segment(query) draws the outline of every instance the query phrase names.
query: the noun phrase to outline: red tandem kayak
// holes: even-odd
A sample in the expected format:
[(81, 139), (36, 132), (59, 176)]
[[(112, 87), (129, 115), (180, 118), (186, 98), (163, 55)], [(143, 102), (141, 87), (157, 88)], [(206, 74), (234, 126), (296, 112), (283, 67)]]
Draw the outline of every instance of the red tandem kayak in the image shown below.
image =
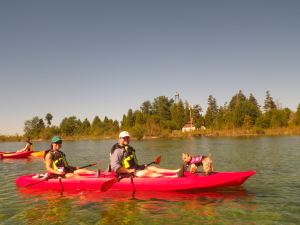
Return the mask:
[(2, 153), (0, 153), (0, 157), (3, 158), (19, 158), (26, 157), (32, 154), (34, 152), (32, 151), (25, 151), (27, 152), (22, 152), (18, 153), (14, 152)]
[[(241, 186), (248, 178), (257, 173), (254, 171), (247, 171), (245, 172), (215, 172), (211, 175), (206, 175), (202, 172), (197, 172), (196, 174), (192, 174), (189, 172), (185, 172), (184, 177), (176, 178), (159, 177), (155, 178), (133, 178), (133, 182), (131, 182), (131, 178), (125, 178), (113, 185), (110, 189), (110, 191), (167, 191), (192, 190), (197, 189), (206, 189), (230, 186)], [(66, 190), (88, 190), (95, 191), (99, 190), (102, 183), (115, 178), (115, 173), (108, 173), (102, 171), (100, 177), (94, 177), (94, 174), (87, 174), (80, 178), (64, 178), (60, 179), (54, 178), (45, 181), (41, 178), (33, 178), (34, 175), (19, 176), (15, 182), (18, 186), (34, 189)]]

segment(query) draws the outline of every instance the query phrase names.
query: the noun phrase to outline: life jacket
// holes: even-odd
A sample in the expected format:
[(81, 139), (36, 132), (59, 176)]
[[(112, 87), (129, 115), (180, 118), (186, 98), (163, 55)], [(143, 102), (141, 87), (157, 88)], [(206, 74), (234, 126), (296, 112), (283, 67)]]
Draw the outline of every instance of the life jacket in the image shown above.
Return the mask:
[(28, 143), (30, 144), (30, 148), (29, 148), (25, 151), (33, 151), (33, 144), (32, 143)]
[(133, 166), (138, 165), (138, 162), (136, 156), (135, 151), (132, 147), (128, 145), (129, 146), (120, 146), (117, 142), (116, 144), (112, 146), (110, 154), (111, 156), (114, 153), (115, 149), (120, 148), (125, 150), (125, 153), (123, 158), (121, 162), (122, 166), (123, 167), (127, 169)]
[(58, 170), (58, 167), (64, 167), (62, 168), (68, 167), (68, 163), (67, 163), (65, 154), (61, 151), (57, 151), (47, 150), (46, 152), (45, 150), (44, 157), (44, 161), (46, 164), (45, 159), (45, 158), (49, 151), (52, 155), (52, 161), (51, 168), (55, 169), (53, 170)]
[(197, 166), (204, 165), (202, 163), (203, 155), (200, 156), (192, 157), (189, 163), (190, 164), (195, 164)]

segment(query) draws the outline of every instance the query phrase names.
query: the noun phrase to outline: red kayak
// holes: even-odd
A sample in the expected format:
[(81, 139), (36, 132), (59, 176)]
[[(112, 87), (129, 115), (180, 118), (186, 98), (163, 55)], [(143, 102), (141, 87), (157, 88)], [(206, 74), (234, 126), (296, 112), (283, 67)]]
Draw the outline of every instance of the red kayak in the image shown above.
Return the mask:
[(0, 153), (0, 157), (3, 158), (19, 158), (26, 157), (32, 154), (34, 152), (32, 151), (27, 151), (25, 152), (18, 152), (20, 153), (12, 152), (4, 153)]
[[(189, 172), (185, 172), (183, 177), (169, 178), (165, 177), (149, 178), (125, 178), (114, 184), (110, 189), (110, 191), (168, 191), (190, 190), (201, 189), (207, 189), (231, 186), (241, 186), (248, 178), (257, 173), (254, 171), (247, 171), (245, 172), (215, 172), (211, 175), (206, 175), (202, 172), (197, 172), (196, 174), (192, 174)], [(61, 178), (63, 179), (52, 178), (45, 182), (42, 178), (32, 178), (36, 175), (19, 176), (15, 182), (18, 186), (34, 189), (63, 190), (86, 190), (97, 191), (104, 182), (111, 180), (115, 178), (115, 173), (108, 173), (102, 171), (100, 177), (94, 177), (94, 174), (87, 174), (80, 178)], [(174, 174), (165, 174), (169, 176)]]

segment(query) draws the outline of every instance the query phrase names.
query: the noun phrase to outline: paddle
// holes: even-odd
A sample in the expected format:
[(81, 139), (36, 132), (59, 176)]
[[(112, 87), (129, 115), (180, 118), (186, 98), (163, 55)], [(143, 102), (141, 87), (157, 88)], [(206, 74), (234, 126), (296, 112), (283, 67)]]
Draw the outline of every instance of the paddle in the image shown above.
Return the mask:
[[(52, 178), (59, 176), (59, 175), (52, 174), (52, 175), (49, 179), (49, 177), (44, 178), (40, 181), (33, 183), (26, 184), (25, 187), (29, 187), (33, 185), (35, 185), (41, 183), (45, 181), (47, 181)], [(87, 166), (80, 167), (79, 169), (80, 169), (96, 165), (102, 162), (103, 161), (99, 161), (99, 162), (87, 165)]]
[[(130, 173), (127, 174), (125, 174), (118, 178), (114, 178), (110, 180), (103, 183), (102, 184), (100, 187), (100, 191), (102, 192), (106, 192), (107, 191), (117, 182), (118, 182), (124, 178), (134, 175)], [(156, 164), (157, 165), (159, 164), (161, 159), (161, 155), (159, 156), (152, 162), (146, 165), (148, 166), (152, 164)], [(138, 171), (141, 169), (136, 170)], [(144, 166), (140, 167), (141, 168)]]

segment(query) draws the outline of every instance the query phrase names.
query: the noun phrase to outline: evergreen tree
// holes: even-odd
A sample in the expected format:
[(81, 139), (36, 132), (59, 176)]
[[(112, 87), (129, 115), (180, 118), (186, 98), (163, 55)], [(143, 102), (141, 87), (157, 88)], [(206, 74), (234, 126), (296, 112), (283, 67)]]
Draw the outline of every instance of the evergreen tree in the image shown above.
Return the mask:
[(89, 120), (86, 118), (81, 125), (81, 134), (85, 134), (85, 135), (89, 134), (89, 130), (90, 124)]
[(129, 109), (127, 115), (127, 127), (130, 128), (134, 126), (134, 122), (135, 122), (133, 117), (133, 113), (132, 109)]
[(214, 115), (212, 110), (209, 106), (206, 111), (206, 113), (204, 117), (205, 121), (205, 127), (211, 127), (213, 124)]
[(265, 99), (263, 108), (265, 112), (273, 109), (276, 109), (276, 105), (274, 101), (273, 100), (273, 99), (270, 95), (269, 91), (267, 91), (266, 94), (266, 99)]
[(136, 114), (135, 125), (140, 125), (144, 124), (144, 119), (143, 115), (141, 111), (138, 110), (134, 113)]
[(253, 104), (259, 109), (260, 109), (260, 105), (258, 103), (256, 99), (252, 94), (253, 93), (250, 93), (249, 100), (249, 102)]
[(121, 129), (124, 130), (128, 130), (128, 127), (127, 118), (125, 114), (123, 114), (123, 117), (121, 123)]
[(199, 104), (195, 104), (197, 105), (194, 105), (192, 111), (192, 115), (193, 121), (197, 121), (201, 114), (200, 114), (202, 111), (202, 109), (200, 105)]
[(184, 111), (184, 107), (183, 103), (181, 99), (179, 99), (178, 103), (174, 104), (171, 108), (171, 113), (172, 121), (175, 125), (177, 130), (181, 130), (182, 126), (187, 122), (185, 121), (184, 120), (185, 113)]
[(208, 99), (208, 105), (212, 112), (213, 116), (213, 118), (215, 118), (218, 112), (218, 108), (216, 99), (211, 95), (210, 95)]
[(242, 90), (240, 90), (237, 96), (237, 103), (238, 103), (242, 101), (246, 101), (247, 100), (246, 96), (242, 93)]
[(167, 121), (171, 120), (171, 114), (170, 110), (168, 106), (164, 104), (163, 103), (160, 107), (159, 111), (159, 115), (162, 120)]
[(244, 94), (243, 94), (241, 90), (240, 89), (239, 93), (233, 96), (229, 104), (228, 109), (231, 111), (233, 111), (238, 103), (242, 101), (246, 101), (247, 99)]

